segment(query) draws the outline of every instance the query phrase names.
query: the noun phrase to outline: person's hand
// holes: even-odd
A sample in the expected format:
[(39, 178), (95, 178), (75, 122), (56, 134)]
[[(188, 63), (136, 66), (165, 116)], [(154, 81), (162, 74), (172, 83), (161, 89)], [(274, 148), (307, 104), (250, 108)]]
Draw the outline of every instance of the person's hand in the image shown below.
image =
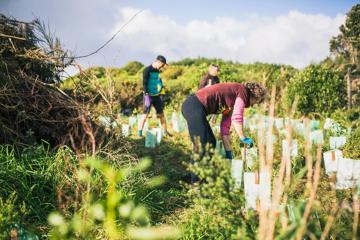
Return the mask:
[(247, 145), (251, 148), (253, 147), (253, 140), (251, 138), (245, 137), (240, 139), (242, 143), (246, 144)]

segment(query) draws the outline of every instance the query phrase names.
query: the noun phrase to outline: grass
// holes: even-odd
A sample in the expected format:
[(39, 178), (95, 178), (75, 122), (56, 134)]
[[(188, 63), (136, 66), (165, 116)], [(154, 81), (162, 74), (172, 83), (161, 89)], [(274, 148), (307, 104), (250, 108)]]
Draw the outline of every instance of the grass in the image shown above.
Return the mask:
[(20, 150), (11, 146), (0, 146), (0, 186), (1, 184), (0, 194), (1, 198), (6, 199), (14, 193), (17, 198), (17, 204), (24, 203), (28, 212), (23, 216), (23, 221), (30, 223), (44, 224), (49, 213), (57, 208), (57, 191), (60, 189), (65, 189), (67, 184), (73, 185), (71, 173), (67, 171), (67, 167), (72, 167), (74, 163), (64, 164), (71, 153), (67, 148), (61, 149), (56, 153), (52, 153), (44, 143), (43, 145), (35, 147), (26, 147)]
[[(153, 149), (145, 148), (144, 138), (140, 139), (132, 135), (127, 139), (115, 140), (98, 152), (97, 158), (115, 169), (134, 167), (141, 158), (148, 157), (152, 163), (146, 170), (128, 175), (125, 180), (117, 183), (115, 189), (120, 190), (124, 197), (133, 201), (134, 206), (143, 206), (148, 213), (149, 224), (155, 226), (165, 224), (179, 227), (182, 231), (182, 239), (257, 239), (263, 228), (264, 214), (267, 214), (266, 221), (270, 221), (271, 212), (264, 213), (243, 210), (244, 196), (243, 190), (233, 192), (231, 179), (226, 161), (216, 157), (203, 164), (197, 171), (201, 171), (206, 183), (192, 188), (187, 185), (190, 179), (185, 165), (190, 162), (191, 144), (185, 132), (169, 137), (165, 137), (161, 145)], [(47, 217), (51, 212), (58, 211), (70, 223), (72, 218), (85, 213), (92, 206), (104, 202), (86, 201), (86, 193), (90, 190), (97, 199), (106, 199), (109, 192), (108, 182), (101, 172), (93, 172), (90, 187), (79, 180), (79, 169), (84, 169), (80, 160), (66, 147), (51, 151), (46, 143), (38, 146), (23, 146), (22, 148), (10, 146), (0, 146), (0, 188), (1, 203), (4, 210), (0, 212), (0, 219), (7, 223), (0, 226), (2, 231), (16, 222), (46, 238), (50, 236)], [(272, 237), (278, 239), (296, 239), (300, 231), (309, 239), (317, 239), (330, 237), (345, 239), (351, 239), (357, 232), (352, 229), (354, 225), (353, 191), (337, 191), (333, 189), (321, 166), (318, 177), (317, 190), (312, 201), (311, 195), (312, 189), (306, 186), (309, 182), (313, 187), (316, 174), (316, 150), (309, 152), (314, 162), (309, 166), (309, 155), (306, 155), (305, 141), (297, 135), (300, 156), (292, 160), (291, 177), (291, 184), (283, 187), (280, 203), (291, 203), (298, 213), (294, 219), (290, 219), (287, 211), (277, 216)], [(283, 186), (275, 184), (276, 178), (280, 175), (283, 162), (281, 158), (280, 137), (273, 147), (273, 186)], [(105, 237), (106, 228), (99, 226), (89, 236)], [(233, 143), (236, 153), (240, 154), (239, 143), (236, 139)], [(261, 136), (256, 133), (251, 133), (258, 143)], [(305, 221), (303, 219), (310, 201), (311, 205)], [(308, 172), (310, 167), (313, 172), (309, 179)], [(166, 181), (159, 185), (163, 179), (159, 175), (164, 176)], [(263, 166), (258, 163), (258, 169)], [(276, 187), (272, 194), (276, 194)]]
[[(11, 146), (0, 146), (0, 197), (3, 201), (11, 203), (16, 211), (20, 213), (20, 206), (24, 206), (25, 210), (15, 218), (9, 215), (7, 210), (4, 218), (8, 224), (15, 223), (21, 224), (28, 228), (36, 227), (35, 232), (46, 235), (49, 228), (46, 217), (53, 211), (58, 211), (66, 216), (70, 216), (79, 209), (84, 191), (84, 187), (79, 183), (76, 174), (80, 164), (72, 152), (67, 148), (61, 148), (51, 152), (46, 143), (39, 146), (26, 146), (21, 149)], [(157, 225), (175, 210), (184, 206), (184, 193), (178, 181), (185, 171), (183, 165), (179, 164), (174, 168), (174, 162), (160, 160), (165, 152), (172, 152), (167, 149), (159, 149), (158, 157), (154, 157), (154, 164), (146, 173), (139, 173), (129, 176), (126, 182), (121, 183), (119, 187), (123, 188), (126, 195), (133, 197), (135, 202), (146, 206), (152, 215), (152, 222)], [(144, 187), (144, 183), (161, 172), (167, 172), (168, 181), (163, 187), (150, 188)], [(104, 181), (101, 177), (94, 175), (93, 191), (97, 192), (99, 197), (104, 195), (107, 190)], [(148, 154), (148, 150), (142, 147), (143, 140), (137, 140), (133, 142), (137, 147), (131, 150), (138, 153), (139, 158)], [(119, 163), (122, 159), (117, 159), (113, 157), (107, 160), (113, 167), (127, 165)], [(152, 170), (160, 165), (164, 167), (156, 172)], [(181, 154), (179, 150), (176, 154)], [(3, 227), (0, 232), (4, 231)]]
[[(176, 212), (187, 206), (186, 189), (183, 183), (190, 183), (190, 177), (186, 168), (186, 164), (190, 162), (190, 146), (189, 141), (184, 141), (184, 134), (176, 135), (172, 137), (165, 137), (162, 143), (154, 149), (149, 148), (145, 148), (145, 138), (140, 139), (136, 137), (130, 139), (134, 146), (131, 151), (136, 154), (139, 158), (148, 157), (151, 159), (152, 163), (149, 169), (144, 174), (151, 176), (161, 175), (167, 179), (163, 185), (153, 190), (146, 195), (146, 198), (136, 200), (145, 204), (150, 211), (153, 223), (158, 224), (162, 222), (167, 222), (167, 219)], [(144, 193), (140, 195), (145, 195)]]

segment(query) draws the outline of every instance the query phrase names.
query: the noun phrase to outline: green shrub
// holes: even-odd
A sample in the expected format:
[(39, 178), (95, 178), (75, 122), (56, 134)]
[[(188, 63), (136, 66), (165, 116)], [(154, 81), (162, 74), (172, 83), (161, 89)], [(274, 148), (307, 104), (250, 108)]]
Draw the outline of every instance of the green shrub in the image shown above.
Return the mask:
[(172, 80), (176, 79), (183, 74), (184, 70), (182, 66), (168, 66), (161, 74), (161, 78), (164, 79)]
[(10, 226), (22, 222), (23, 218), (19, 215), (25, 213), (25, 207), (26, 206), (22, 205), (19, 210), (17, 207), (21, 205), (16, 205), (16, 196), (15, 192), (11, 194), (10, 194), (6, 200), (4, 201), (1, 197), (0, 200), (0, 238), (2, 239), (9, 238), (9, 234)]
[(122, 69), (126, 71), (129, 75), (134, 75), (140, 71), (144, 66), (143, 64), (137, 61), (132, 61), (128, 63), (127, 63)]
[(322, 65), (311, 65), (302, 71), (297, 73), (290, 81), (286, 93), (286, 98), (288, 106), (291, 106), (297, 96), (298, 100), (297, 110), (302, 114), (307, 115), (311, 113), (316, 113), (316, 112), (328, 115), (337, 109), (345, 107), (346, 102), (345, 87), (343, 79), (337, 71)]
[(195, 162), (190, 168), (195, 174), (199, 176), (201, 183), (193, 186), (189, 191), (188, 196), (192, 204), (190, 209), (184, 213), (183, 222), (185, 231), (182, 239), (255, 239), (258, 218), (251, 211), (244, 213), (244, 205), (245, 201), (244, 196), (240, 189), (235, 189), (233, 180), (231, 176), (230, 167), (230, 162), (216, 155), (211, 158), (207, 157)]
[[(200, 58), (196, 59), (186, 59), (172, 63), (161, 72), (161, 76), (168, 96), (166, 104), (177, 110), (181, 104), (189, 93), (197, 92), (200, 81), (207, 72), (210, 64), (213, 63), (218, 65), (220, 69), (219, 76), (221, 82), (234, 82), (257, 81), (262, 83), (266, 81), (266, 85), (269, 89), (272, 84), (276, 84), (278, 92), (284, 87), (297, 70), (289, 66), (262, 63), (248, 64), (241, 64), (229, 61), (225, 61), (220, 59), (213, 59)], [(80, 74), (63, 81), (61, 88), (66, 92), (80, 100), (86, 100), (90, 102), (91, 110), (101, 114), (105, 114), (106, 103), (101, 95), (106, 92), (110, 97), (109, 90), (111, 89), (109, 84), (112, 80), (115, 88), (112, 96), (114, 103), (120, 103), (120, 109), (116, 104), (113, 108), (114, 112), (123, 110), (127, 108), (141, 108), (142, 104), (142, 73), (143, 65), (138, 62), (129, 62), (124, 68), (108, 68), (96, 67), (85, 70)]]
[(360, 128), (356, 128), (356, 129), (352, 131), (349, 138), (348, 138), (343, 150), (344, 157), (355, 159), (359, 159), (360, 161), (360, 145), (359, 147), (360, 141)]
[(360, 108), (355, 108), (348, 110), (350, 109), (345, 110), (343, 109), (339, 109), (335, 111), (331, 114), (331, 118), (343, 126), (347, 128), (351, 128), (355, 129), (360, 127)]

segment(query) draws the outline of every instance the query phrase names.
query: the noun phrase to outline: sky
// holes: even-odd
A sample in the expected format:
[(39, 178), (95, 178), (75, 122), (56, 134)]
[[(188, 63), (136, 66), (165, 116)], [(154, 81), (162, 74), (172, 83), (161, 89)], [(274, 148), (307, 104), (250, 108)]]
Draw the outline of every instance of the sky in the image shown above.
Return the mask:
[(336, 36), (339, 32), (339, 26), (344, 23), (347, 12), (359, 1), (345, 0), (283, 0), (255, 0), (251, 1), (235, 0), (224, 0), (220, 1), (208, 0), (192, 0), (173, 1), (155, 0), (151, 1), (141, 0), (22, 0), (0, 0), (0, 12), (23, 21), (30, 21), (37, 17), (50, 26), (51, 31), (60, 39), (64, 48), (70, 50), (74, 56), (84, 55), (94, 51), (110, 38), (116, 32), (135, 14), (142, 10), (117, 36), (114, 40), (98, 53), (87, 58), (80, 59), (79, 63), (85, 68), (93, 66), (105, 66), (120, 67), (131, 61), (138, 61), (149, 65), (158, 54), (162, 54), (170, 61), (177, 61), (187, 57), (194, 58), (198, 57), (219, 58), (236, 61), (242, 63), (264, 62), (280, 64), (288, 64), (298, 68), (305, 68), (308, 64), (320, 61), (329, 55), (329, 41), (332, 36)]

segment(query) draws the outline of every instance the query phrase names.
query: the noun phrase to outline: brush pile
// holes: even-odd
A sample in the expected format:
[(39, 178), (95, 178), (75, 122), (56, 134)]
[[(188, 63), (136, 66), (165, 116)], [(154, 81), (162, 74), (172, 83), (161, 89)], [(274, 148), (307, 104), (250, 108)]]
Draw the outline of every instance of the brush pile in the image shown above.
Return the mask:
[(65, 144), (76, 150), (89, 150), (94, 152), (97, 127), (92, 123), (88, 112), (83, 105), (71, 98), (58, 88), (63, 69), (75, 62), (67, 51), (62, 50), (58, 39), (53, 37), (46, 26), (37, 19), (29, 23), (19, 21), (0, 14), (0, 140), (0, 144), (24, 143), (28, 144), (45, 140), (53, 147)]

